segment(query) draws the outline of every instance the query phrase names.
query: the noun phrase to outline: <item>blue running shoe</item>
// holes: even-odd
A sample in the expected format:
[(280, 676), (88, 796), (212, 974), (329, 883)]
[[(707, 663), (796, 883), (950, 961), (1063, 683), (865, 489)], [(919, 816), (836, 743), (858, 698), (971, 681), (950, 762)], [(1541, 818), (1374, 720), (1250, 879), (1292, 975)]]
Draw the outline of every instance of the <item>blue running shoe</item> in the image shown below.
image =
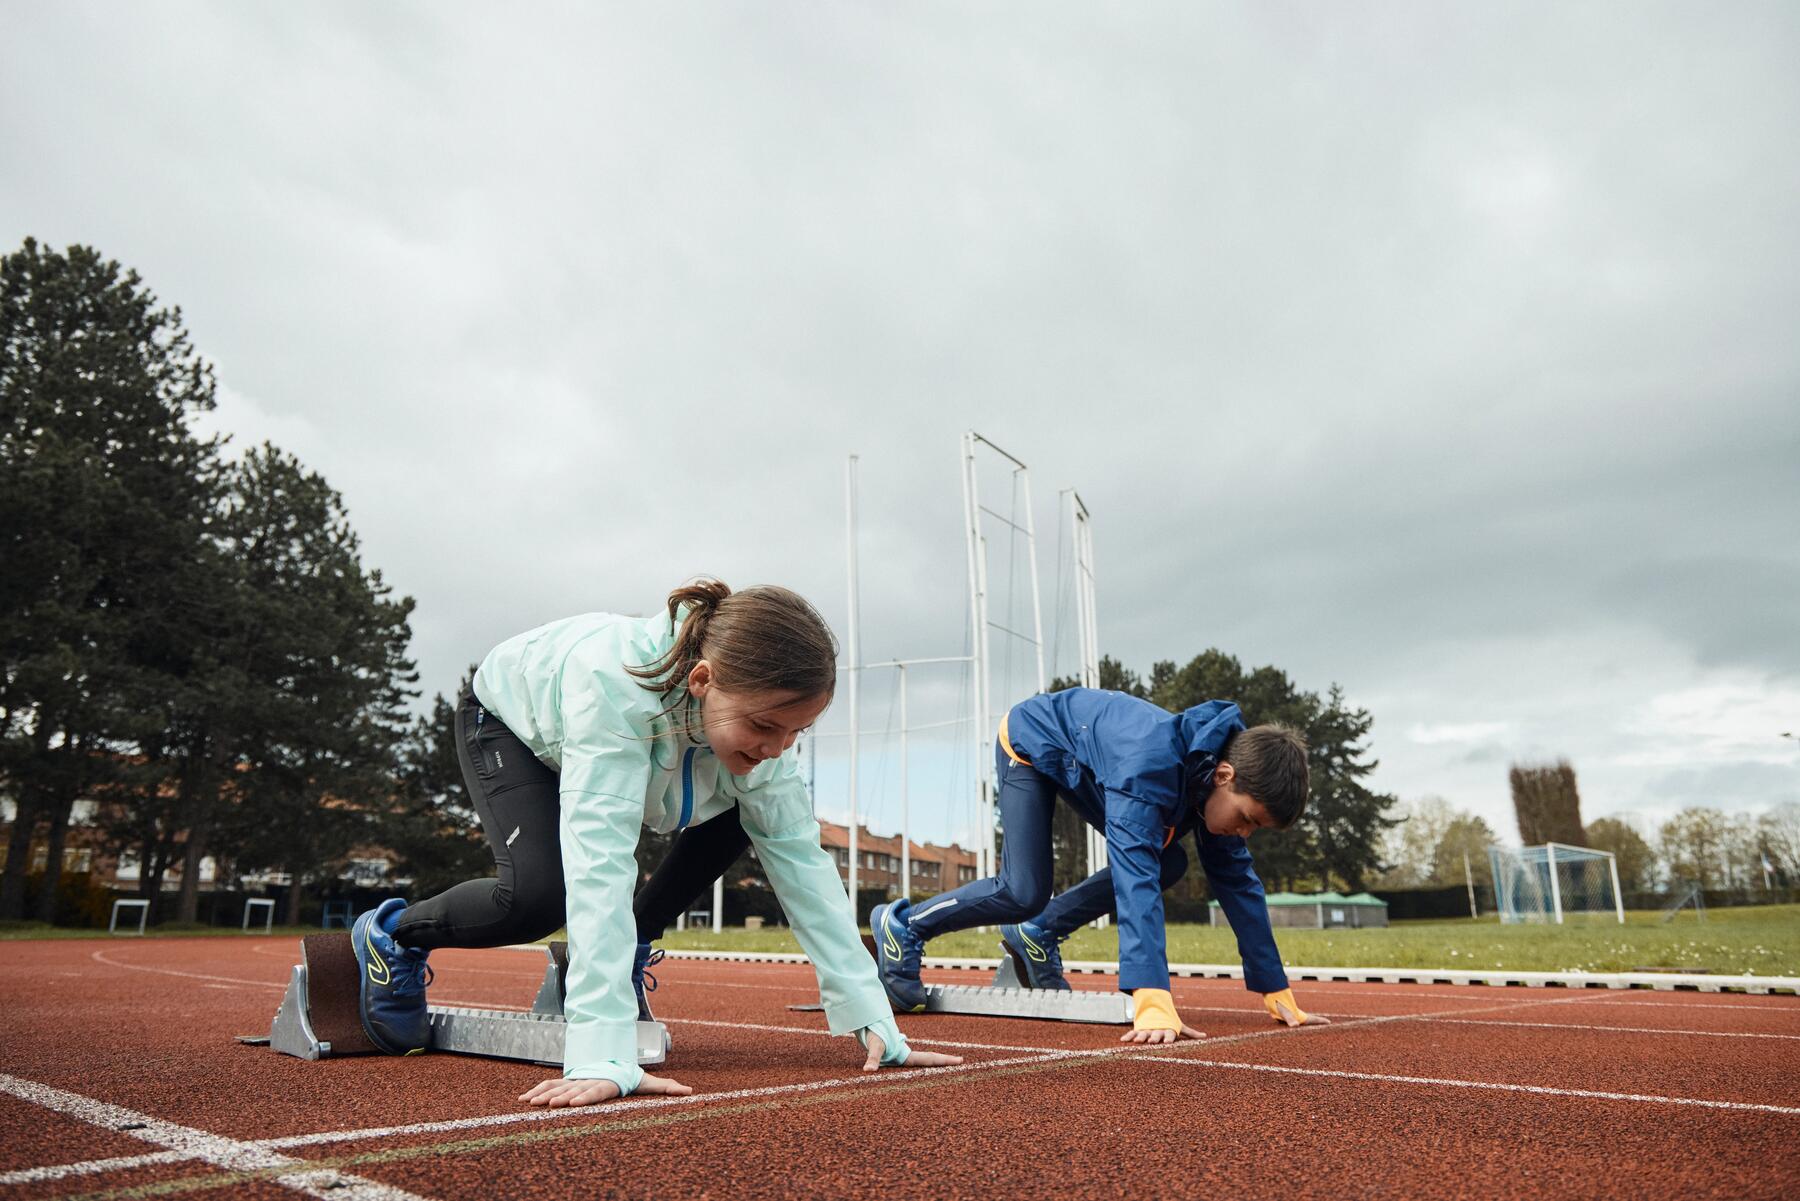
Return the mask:
[(407, 905), (403, 899), (391, 898), (355, 919), (351, 932), (353, 950), (361, 970), (359, 1004), (362, 1026), (377, 1048), (393, 1056), (423, 1053), (428, 1043), (428, 1020), (426, 990), (431, 978), (426, 949), (400, 947), (389, 930)]
[(903, 899), (893, 903), (876, 906), (871, 914), (871, 927), (876, 947), (876, 963), (880, 979), (895, 1012), (924, 1012), (928, 994), (920, 979), (921, 960), (924, 943), (911, 929), (909, 923), (910, 901)]
[(1029, 922), (1013, 925), (1000, 925), (999, 930), (1002, 946), (1024, 967), (1029, 987), (1042, 990), (1071, 991), (1071, 986), (1064, 976), (1059, 947), (1061, 941), (1051, 937)]
[(649, 1005), (647, 993), (657, 990), (657, 979), (647, 970), (664, 960), (665, 952), (660, 949), (654, 949), (650, 943), (637, 943), (632, 978), (638, 1005), (638, 1022), (655, 1021)]

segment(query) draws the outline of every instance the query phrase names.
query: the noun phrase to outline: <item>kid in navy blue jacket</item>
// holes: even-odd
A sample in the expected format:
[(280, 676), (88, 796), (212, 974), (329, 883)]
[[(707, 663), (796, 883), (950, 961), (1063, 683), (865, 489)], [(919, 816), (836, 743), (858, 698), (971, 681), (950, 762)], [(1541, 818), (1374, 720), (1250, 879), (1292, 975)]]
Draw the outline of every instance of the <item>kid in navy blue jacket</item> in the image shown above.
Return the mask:
[[(915, 1013), (926, 1005), (918, 968), (926, 941), (939, 934), (982, 925), (1002, 925), (1008, 941), (1025, 940), (1027, 962), (1048, 965), (1058, 937), (1115, 906), (1119, 921), (1120, 989), (1134, 994), (1136, 1017), (1128, 1041), (1163, 1042), (1200, 1035), (1179, 1020), (1169, 990), (1162, 892), (1186, 870), (1177, 837), (1194, 828), (1203, 868), (1238, 938), (1249, 989), (1263, 993), (1271, 1015), (1292, 1025), (1310, 1020), (1293, 999), (1272, 937), (1263, 890), (1243, 839), (1258, 828), (1287, 828), (1301, 815), (1308, 792), (1306, 746), (1292, 730), (1268, 725), (1247, 729), (1235, 704), (1212, 701), (1175, 714), (1128, 694), (1080, 688), (1035, 696), (1014, 707), (1001, 724), (996, 749), (998, 800), (1005, 836), (1000, 873), (914, 906), (905, 900), (877, 907), (872, 916), (881, 977), (896, 1010)], [(1106, 838), (1109, 867), (1051, 904), (1051, 815), (1059, 795)]]

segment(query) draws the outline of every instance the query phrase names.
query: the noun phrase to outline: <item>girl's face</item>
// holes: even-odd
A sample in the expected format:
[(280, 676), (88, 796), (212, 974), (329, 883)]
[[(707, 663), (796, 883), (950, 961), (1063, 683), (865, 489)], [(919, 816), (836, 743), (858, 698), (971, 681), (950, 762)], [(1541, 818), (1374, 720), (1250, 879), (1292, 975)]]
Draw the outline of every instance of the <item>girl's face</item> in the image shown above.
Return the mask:
[(732, 775), (745, 775), (765, 760), (777, 757), (792, 746), (799, 733), (811, 726), (830, 703), (830, 694), (804, 698), (790, 692), (732, 692), (717, 686), (710, 664), (702, 658), (688, 676), (688, 690), (701, 704), (702, 729), (717, 758)]

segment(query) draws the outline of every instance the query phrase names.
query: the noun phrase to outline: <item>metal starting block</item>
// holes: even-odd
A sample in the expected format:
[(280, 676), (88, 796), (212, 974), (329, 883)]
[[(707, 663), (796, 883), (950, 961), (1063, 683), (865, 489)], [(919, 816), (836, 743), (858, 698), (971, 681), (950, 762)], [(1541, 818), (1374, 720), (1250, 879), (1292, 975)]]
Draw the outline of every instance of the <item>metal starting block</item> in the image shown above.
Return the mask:
[[(359, 1012), (360, 973), (347, 932), (305, 936), (302, 941), (302, 964), (296, 965), (267, 1037), (243, 1036), (238, 1040), (309, 1060), (379, 1052), (362, 1027)], [(530, 1012), (429, 1005), (427, 1050), (531, 1062), (559, 1068), (564, 1064), (564, 983), (567, 967), (566, 943), (556, 941), (546, 946), (550, 961)], [(656, 1021), (637, 1022), (637, 1061), (641, 1067), (664, 1063), (671, 1043), (666, 1027)]]
[(1130, 1025), (1134, 1019), (1134, 1000), (1127, 994), (1113, 992), (1067, 991), (1031, 988), (1028, 974), (1010, 950), (1005, 948), (992, 986), (927, 985), (926, 1012), (993, 1016), (1121, 1025)]
[[(1134, 1019), (1134, 1000), (1129, 995), (1115, 992), (1071, 991), (1032, 989), (1027, 972), (1012, 951), (1002, 944), (1002, 959), (992, 986), (926, 984), (926, 1013), (944, 1013), (1121, 1025), (1130, 1025)], [(822, 1011), (823, 1005), (789, 1005), (794, 1011)], [(872, 935), (862, 938), (872, 957), (878, 954)]]

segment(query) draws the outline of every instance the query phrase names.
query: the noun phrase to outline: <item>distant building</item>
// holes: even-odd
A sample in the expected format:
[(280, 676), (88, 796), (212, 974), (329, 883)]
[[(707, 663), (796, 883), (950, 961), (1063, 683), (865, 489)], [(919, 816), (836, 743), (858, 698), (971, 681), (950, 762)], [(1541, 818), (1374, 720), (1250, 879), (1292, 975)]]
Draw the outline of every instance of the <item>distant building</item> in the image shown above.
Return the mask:
[[(976, 854), (954, 844), (946, 845), (912, 842), (909, 848), (912, 883), (909, 893), (915, 897), (930, 897), (976, 879)], [(863, 889), (880, 888), (891, 898), (900, 897), (901, 841), (898, 836), (876, 836), (865, 826), (858, 826), (858, 886)], [(847, 826), (821, 820), (821, 842), (837, 863), (840, 876), (847, 884), (849, 864), (849, 830)]]
[[(1387, 904), (1366, 892), (1345, 896), (1333, 891), (1314, 894), (1280, 892), (1268, 894), (1266, 899), (1272, 926), (1284, 928), (1362, 928), (1388, 926)], [(1210, 904), (1210, 922), (1214, 927), (1228, 924), (1217, 900)]]

